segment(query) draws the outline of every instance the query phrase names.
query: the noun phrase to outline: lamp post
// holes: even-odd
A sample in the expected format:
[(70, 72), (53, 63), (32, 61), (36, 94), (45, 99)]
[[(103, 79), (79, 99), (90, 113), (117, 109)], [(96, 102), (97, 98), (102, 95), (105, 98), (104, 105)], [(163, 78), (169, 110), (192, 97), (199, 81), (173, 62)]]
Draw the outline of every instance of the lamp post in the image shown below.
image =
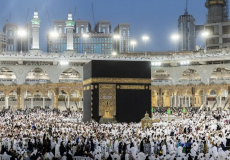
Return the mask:
[(19, 29), (18, 31), (18, 35), (21, 39), (21, 49), (20, 53), (22, 53), (22, 38), (26, 36), (26, 31), (23, 29)]
[(178, 34), (173, 34), (171, 37), (171, 38), (175, 43), (175, 53), (177, 50), (176, 46), (179, 39), (180, 38)]
[(144, 40), (145, 44), (145, 55), (147, 55), (146, 48), (146, 43), (148, 39), (149, 41), (149, 37), (147, 36), (143, 36), (142, 39)]
[[(58, 37), (58, 33), (55, 31), (51, 31), (50, 34), (50, 36), (52, 39), (53, 40), (51, 46), (50, 47), (52, 46), (53, 49), (53, 44), (54, 38), (57, 38)], [(52, 52), (51, 49), (52, 48), (50, 48), (50, 52)]]
[[(88, 38), (89, 38), (89, 34), (83, 34), (82, 36), (84, 40), (85, 42), (87, 37)], [(85, 44), (85, 54), (87, 54), (86, 49), (86, 41)], [(84, 44), (84, 42), (82, 43)], [(84, 45), (82, 46), (84, 47)]]
[(119, 38), (120, 40), (120, 35), (115, 35), (112, 37), (116, 40), (116, 44), (115, 47), (116, 47), (115, 51), (118, 52), (117, 41)]
[(131, 41), (131, 44), (133, 48), (133, 54), (134, 52), (134, 48), (137, 43), (135, 42), (137, 41)]
[(112, 52), (112, 55), (115, 56), (118, 54), (116, 52)]
[(208, 31), (204, 31), (202, 34), (202, 38), (203, 36), (205, 39), (205, 49), (204, 49), (206, 53), (207, 48), (206, 41), (206, 39), (210, 34)]

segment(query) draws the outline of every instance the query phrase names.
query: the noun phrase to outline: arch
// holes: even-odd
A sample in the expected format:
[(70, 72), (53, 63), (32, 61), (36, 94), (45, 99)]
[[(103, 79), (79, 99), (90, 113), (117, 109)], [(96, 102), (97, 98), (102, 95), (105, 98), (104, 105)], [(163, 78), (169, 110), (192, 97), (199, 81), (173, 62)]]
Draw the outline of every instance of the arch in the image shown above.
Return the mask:
[(170, 75), (167, 71), (162, 69), (159, 69), (157, 70), (153, 73), (151, 77), (152, 81), (159, 81), (157, 82), (164, 81), (172, 81), (172, 79)]
[(184, 95), (189, 96), (193, 95), (192, 94), (191, 89), (185, 89), (184, 94)]
[(211, 89), (210, 88), (209, 95), (213, 96), (218, 94), (217, 93), (215, 90)]
[(230, 69), (223, 67), (218, 67), (214, 69), (211, 74), (209, 78), (210, 80), (210, 82), (218, 80), (224, 81), (226, 80), (230, 80)]
[(201, 89), (197, 91), (196, 94), (197, 95), (201, 96), (204, 95), (205, 95), (205, 91)]
[(47, 72), (39, 67), (37, 67), (29, 71), (26, 77), (26, 81), (27, 83), (30, 82), (41, 83), (45, 83), (50, 81), (50, 78)]
[(17, 79), (16, 75), (13, 70), (12, 70), (8, 67), (1, 67), (0, 70), (0, 82), (8, 82), (12, 83), (17, 81)]
[(189, 68), (185, 70), (184, 70), (180, 77), (179, 81), (200, 81), (201, 79), (201, 77), (197, 71), (193, 69)]
[(69, 69), (64, 70), (61, 74), (59, 78), (59, 82), (71, 83), (76, 82), (82, 82), (82, 77), (80, 73), (76, 70), (72, 68), (67, 68)]
[(66, 99), (69, 95), (70, 94), (66, 91), (62, 89), (59, 91), (58, 97), (58, 101), (65, 101)]
[(220, 95), (222, 97), (228, 97), (228, 91), (225, 89), (220, 89), (218, 95)]
[(9, 92), (8, 97), (9, 95), (9, 101), (18, 101), (16, 100), (18, 99), (17, 92), (13, 90), (14, 91)]
[(5, 93), (2, 91), (0, 91), (0, 101), (5, 101)]
[(162, 96), (169, 96), (170, 94), (171, 93), (167, 90), (163, 90), (162, 92)]
[(152, 90), (151, 94), (153, 95), (151, 96), (157, 96), (158, 95), (158, 91), (156, 90)]
[(75, 92), (76, 92), (78, 97), (81, 97), (82, 95), (79, 90), (73, 90), (71, 91), (70, 92), (70, 96)]

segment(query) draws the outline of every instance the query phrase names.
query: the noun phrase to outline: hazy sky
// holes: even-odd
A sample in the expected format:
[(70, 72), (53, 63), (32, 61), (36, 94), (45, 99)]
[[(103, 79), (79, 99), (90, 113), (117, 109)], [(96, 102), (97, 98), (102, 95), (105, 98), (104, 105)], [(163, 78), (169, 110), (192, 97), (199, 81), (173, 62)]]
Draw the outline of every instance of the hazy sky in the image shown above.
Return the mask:
[[(46, 11), (46, 6), (47, 6), (51, 21), (57, 19), (66, 19), (70, 8), (71, 8), (73, 14), (76, 5), (77, 9), (75, 19), (89, 20), (93, 27), (93, 19), (91, 7), (91, 3), (94, 3), (95, 20), (109, 20), (111, 23), (112, 31), (118, 23), (130, 23), (130, 40), (135, 39), (137, 42), (136, 51), (144, 51), (144, 43), (141, 38), (144, 34), (148, 35), (150, 39), (147, 44), (147, 51), (166, 51), (173, 50), (175, 45), (170, 38), (171, 34), (177, 32), (178, 19), (180, 15), (184, 14), (186, 0), (0, 0), (1, 3), (0, 8), (1, 13), (0, 16), (0, 25), (1, 31), (10, 14), (11, 14), (11, 23), (17, 23), (19, 27), (24, 25), (26, 21), (27, 10), (29, 7), (29, 14), (27, 22), (29, 22), (32, 18), (35, 7), (36, 6), (41, 20), (40, 37), (40, 48), (44, 51), (46, 51), (46, 34), (50, 31), (52, 26), (50, 25)], [(206, 16), (207, 10), (204, 5), (205, 0), (189, 0), (188, 9), (189, 14), (193, 15), (196, 20), (196, 24), (204, 24), (206, 20)], [(197, 41), (197, 45), (204, 45), (204, 41), (199, 34)]]

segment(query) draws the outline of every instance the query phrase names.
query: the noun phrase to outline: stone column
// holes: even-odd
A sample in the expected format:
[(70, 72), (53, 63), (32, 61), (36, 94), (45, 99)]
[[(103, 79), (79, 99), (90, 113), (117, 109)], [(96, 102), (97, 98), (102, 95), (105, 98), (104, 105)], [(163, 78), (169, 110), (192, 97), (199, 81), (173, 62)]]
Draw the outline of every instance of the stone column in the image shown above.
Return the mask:
[(70, 108), (70, 96), (68, 96), (67, 107), (68, 108)]
[(58, 109), (58, 95), (55, 95), (54, 98), (54, 109)]
[(189, 98), (189, 102), (188, 107), (190, 107), (190, 96), (187, 98)]
[(31, 108), (34, 108), (33, 103), (33, 97), (31, 97)]
[[(24, 111), (25, 110), (25, 106), (24, 97), (25, 92), (20, 96), (21, 100), (21, 107)], [(19, 95), (17, 100), (18, 102), (19, 100)]]
[(172, 107), (173, 97), (174, 96), (170, 96), (170, 107)]
[(195, 95), (192, 95), (192, 107), (195, 107)]
[(185, 100), (185, 107), (187, 107), (187, 96), (184, 96)]
[(54, 109), (54, 95), (52, 91), (51, 100), (51, 106), (52, 104), (51, 108)]
[(23, 106), (24, 104), (24, 97), (20, 95), (18, 95), (17, 98), (17, 109), (23, 109), (22, 106), (22, 97), (23, 99)]
[(43, 107), (45, 110), (45, 97), (43, 97)]
[(174, 95), (174, 103), (175, 107), (177, 107), (176, 103), (177, 97), (177, 95)]
[(222, 97), (220, 95), (219, 106), (219, 107), (223, 108), (221, 107), (222, 103)]
[(5, 99), (5, 109), (8, 109), (9, 103), (9, 96), (6, 96)]
[(206, 94), (204, 97), (204, 101), (205, 105), (204, 105), (206, 108), (207, 101), (206, 103), (207, 99)]
[(178, 97), (179, 101), (178, 102), (178, 107), (180, 107), (181, 100), (179, 95)]

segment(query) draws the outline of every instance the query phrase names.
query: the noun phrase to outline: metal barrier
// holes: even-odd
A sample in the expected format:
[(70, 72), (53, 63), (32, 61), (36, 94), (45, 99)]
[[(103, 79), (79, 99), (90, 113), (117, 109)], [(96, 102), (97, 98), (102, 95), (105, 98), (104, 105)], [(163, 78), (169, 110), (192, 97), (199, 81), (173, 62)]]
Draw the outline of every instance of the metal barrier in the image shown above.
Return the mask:
[(83, 157), (79, 156), (75, 156), (74, 155), (73, 160), (91, 160), (91, 158), (89, 157)]
[(0, 160), (10, 160), (11, 158), (11, 156), (7, 155), (9, 156), (7, 156), (0, 154)]

